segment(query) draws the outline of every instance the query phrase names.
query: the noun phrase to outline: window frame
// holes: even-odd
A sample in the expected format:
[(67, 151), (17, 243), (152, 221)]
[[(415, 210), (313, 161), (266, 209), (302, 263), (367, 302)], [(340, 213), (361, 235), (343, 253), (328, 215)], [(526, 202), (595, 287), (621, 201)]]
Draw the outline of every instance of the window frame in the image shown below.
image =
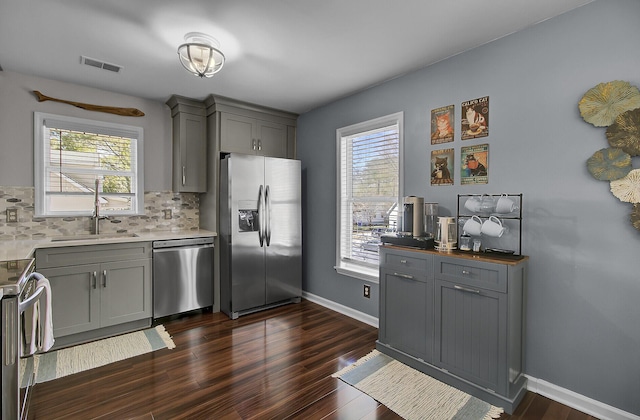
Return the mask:
[(83, 131), (106, 135), (128, 137), (136, 140), (136, 149), (134, 179), (132, 202), (132, 210), (109, 212), (108, 216), (125, 216), (144, 215), (144, 129), (141, 127), (88, 119), (38, 112), (34, 112), (34, 213), (35, 217), (61, 217), (92, 216), (92, 209), (85, 211), (53, 211), (46, 207), (46, 182), (45, 177), (47, 173), (45, 169), (46, 161), (45, 151), (46, 147), (45, 135), (47, 131), (45, 124), (47, 119), (55, 121), (66, 127), (54, 127), (61, 129), (72, 129), (76, 131)]
[(397, 124), (398, 128), (398, 205), (400, 205), (404, 183), (403, 169), (404, 165), (403, 153), (404, 133), (403, 127), (404, 121), (404, 112), (395, 113), (340, 128), (336, 130), (336, 160), (337, 164), (336, 173), (336, 264), (334, 268), (338, 273), (349, 276), (376, 283), (379, 281), (379, 272), (378, 265), (353, 260), (349, 261), (343, 260), (341, 256), (342, 228), (342, 220), (341, 216), (342, 202), (342, 192), (341, 188), (342, 182), (341, 176), (342, 166), (342, 158), (341, 154), (343, 141), (350, 137)]

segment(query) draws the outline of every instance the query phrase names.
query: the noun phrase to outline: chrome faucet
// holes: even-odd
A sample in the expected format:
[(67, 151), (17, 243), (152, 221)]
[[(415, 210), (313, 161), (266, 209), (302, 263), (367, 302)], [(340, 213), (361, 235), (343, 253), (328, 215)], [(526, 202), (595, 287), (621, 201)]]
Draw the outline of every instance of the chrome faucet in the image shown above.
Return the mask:
[(95, 181), (94, 202), (94, 206), (93, 213), (91, 217), (91, 234), (99, 234), (100, 226), (99, 221), (102, 219), (106, 219), (109, 217), (100, 215), (100, 202), (99, 197), (100, 179), (96, 179)]

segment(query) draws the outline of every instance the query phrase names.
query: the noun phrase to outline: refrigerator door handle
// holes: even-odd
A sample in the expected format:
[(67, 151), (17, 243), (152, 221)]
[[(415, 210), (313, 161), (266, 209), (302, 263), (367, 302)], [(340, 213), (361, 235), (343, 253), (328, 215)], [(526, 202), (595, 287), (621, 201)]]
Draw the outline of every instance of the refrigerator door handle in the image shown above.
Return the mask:
[(263, 185), (260, 185), (259, 191), (258, 204), (258, 223), (259, 225), (258, 232), (260, 247), (264, 247), (264, 213), (265, 209), (264, 208), (263, 189)]
[(271, 202), (270, 187), (271, 186), (267, 185), (265, 191), (265, 209), (266, 207), (265, 215), (266, 223), (265, 230), (266, 242), (266, 246), (270, 246), (271, 232)]

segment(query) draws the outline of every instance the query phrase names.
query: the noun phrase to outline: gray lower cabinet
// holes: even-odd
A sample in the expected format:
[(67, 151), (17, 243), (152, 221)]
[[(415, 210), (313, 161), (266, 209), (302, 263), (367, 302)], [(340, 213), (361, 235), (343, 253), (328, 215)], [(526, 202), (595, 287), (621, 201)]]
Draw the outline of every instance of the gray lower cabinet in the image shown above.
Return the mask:
[(52, 314), (56, 343), (67, 345), (115, 334), (147, 326), (151, 323), (152, 307), (151, 248), (148, 242), (141, 243), (80, 246), (72, 246), (56, 248), (44, 248), (36, 250), (36, 264), (38, 271), (49, 279), (52, 291)]
[(380, 301), (379, 340), (389, 346), (428, 362), (432, 361), (432, 344), (429, 339), (433, 334), (433, 318), (434, 314), (433, 295), (433, 279), (431, 265), (431, 260), (412, 257), (411, 252), (394, 251), (393, 253), (381, 252), (381, 260), (386, 258), (380, 270)]
[[(524, 395), (526, 388), (526, 378), (524, 374), (524, 317), (527, 258), (515, 261), (479, 257), (474, 259), (463, 253), (442, 254), (432, 251), (410, 251), (384, 245), (380, 250), (380, 324), (378, 349), (417, 369), (490, 403), (504, 408), (507, 413), (512, 413)], [(401, 265), (414, 267), (402, 270)]]

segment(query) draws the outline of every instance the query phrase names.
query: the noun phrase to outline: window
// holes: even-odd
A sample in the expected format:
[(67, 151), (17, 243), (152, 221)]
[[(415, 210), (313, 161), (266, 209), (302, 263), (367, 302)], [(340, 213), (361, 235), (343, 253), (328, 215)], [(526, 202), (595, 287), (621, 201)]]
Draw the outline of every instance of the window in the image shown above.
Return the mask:
[(339, 273), (374, 281), (378, 278), (378, 246), (380, 242), (380, 234), (397, 230), (398, 203), (400, 199), (402, 164), (402, 133), (403, 113), (397, 113), (337, 130), (338, 175), (337, 180), (337, 260), (336, 269)]
[(143, 192), (143, 129), (139, 127), (40, 113), (34, 113), (34, 156), (35, 216), (90, 216), (94, 210), (96, 180), (99, 180), (99, 198), (101, 215), (131, 215), (144, 213)]

